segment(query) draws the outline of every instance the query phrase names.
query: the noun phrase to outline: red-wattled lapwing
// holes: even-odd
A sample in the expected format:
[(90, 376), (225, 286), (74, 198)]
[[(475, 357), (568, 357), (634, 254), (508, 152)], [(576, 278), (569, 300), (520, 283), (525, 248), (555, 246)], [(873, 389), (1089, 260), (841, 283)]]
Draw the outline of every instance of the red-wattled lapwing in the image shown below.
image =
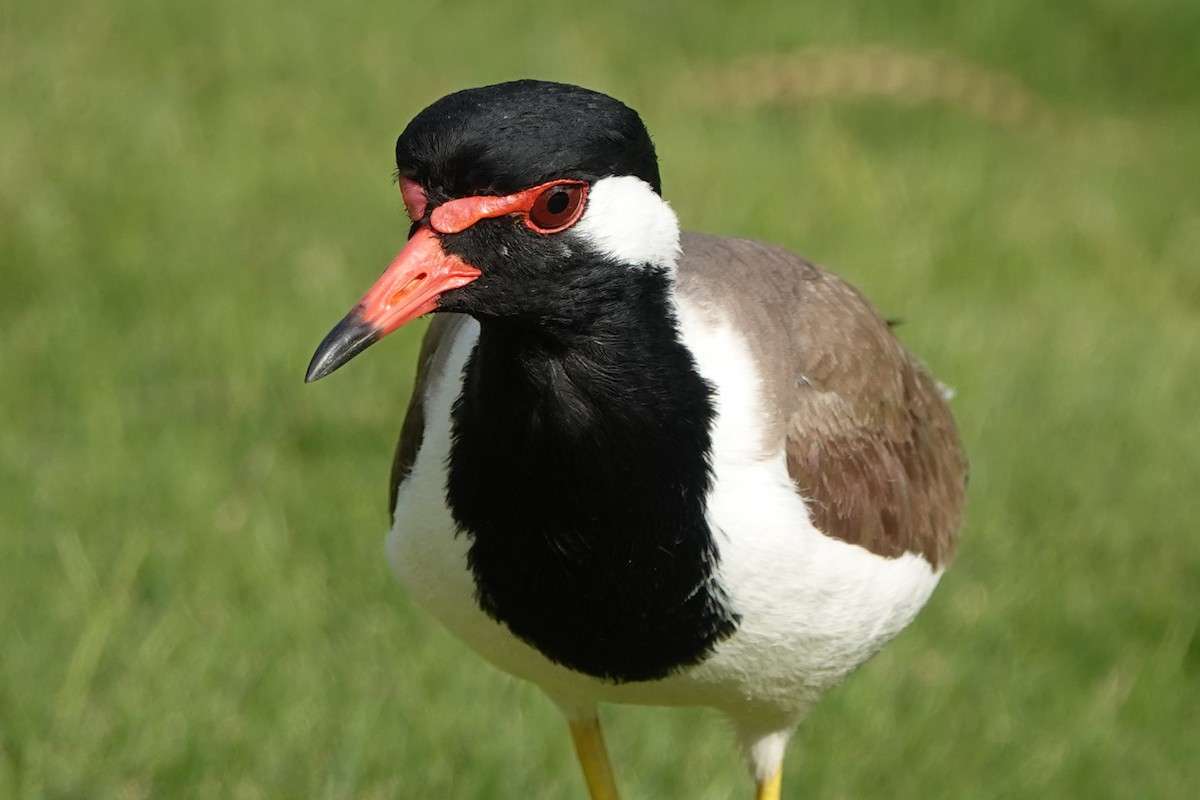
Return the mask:
[(759, 798), (779, 798), (784, 748), (794, 728), (818, 698), (903, 629), (926, 602), (953, 554), (964, 501), (966, 464), (940, 386), (902, 346), (859, 291), (786, 250), (749, 240), (683, 233), (661, 192), (654, 146), (637, 113), (609, 96), (569, 85), (521, 81), (452, 93), (419, 113), (396, 141), (399, 184), (412, 223), (408, 242), (375, 285), (318, 347), (306, 380), (322, 378), (392, 330), (426, 313), (436, 312), (421, 349), (415, 386), (391, 471), (393, 524), (386, 543), (390, 562), (415, 599), (460, 638), (504, 671), (538, 684), (565, 712), (592, 798), (607, 800), (617, 795), (596, 715), (597, 702), (713, 706), (730, 719), (756, 779)]

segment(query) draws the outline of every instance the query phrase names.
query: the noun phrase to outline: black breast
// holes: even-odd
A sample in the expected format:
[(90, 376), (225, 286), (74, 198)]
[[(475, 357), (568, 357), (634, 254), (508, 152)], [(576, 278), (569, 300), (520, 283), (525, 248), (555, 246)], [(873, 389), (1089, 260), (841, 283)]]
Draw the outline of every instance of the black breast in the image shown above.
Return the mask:
[(484, 321), (478, 345), (465, 368), (463, 393), (455, 404), (447, 498), (461, 531), (470, 538), (469, 561), (481, 609), (550, 659), (571, 669), (615, 682), (652, 680), (703, 659), (716, 642), (733, 632), (737, 622), (714, 576), (718, 555), (705, 516), (712, 412), (711, 391), (696, 371), (689, 352), (676, 339), (669, 313), (639, 314), (635, 303), (630, 316), (578, 341)]

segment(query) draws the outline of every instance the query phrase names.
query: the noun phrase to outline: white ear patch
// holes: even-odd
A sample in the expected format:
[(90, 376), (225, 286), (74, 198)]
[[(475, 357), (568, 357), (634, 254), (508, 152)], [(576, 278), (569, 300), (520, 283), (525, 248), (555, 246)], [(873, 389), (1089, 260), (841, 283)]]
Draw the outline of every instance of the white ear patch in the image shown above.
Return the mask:
[(590, 187), (583, 216), (571, 231), (583, 239), (591, 249), (620, 262), (639, 268), (649, 265), (673, 268), (680, 254), (678, 221), (670, 206), (644, 181), (632, 175), (602, 178)]

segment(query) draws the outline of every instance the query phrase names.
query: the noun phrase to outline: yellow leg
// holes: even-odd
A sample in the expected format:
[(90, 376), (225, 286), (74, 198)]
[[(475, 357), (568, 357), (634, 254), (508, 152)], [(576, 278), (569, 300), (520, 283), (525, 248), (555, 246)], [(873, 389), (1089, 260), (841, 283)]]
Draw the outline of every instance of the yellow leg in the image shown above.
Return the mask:
[(763, 781), (757, 783), (756, 800), (781, 800), (782, 770), (782, 766), (780, 766), (771, 777)]
[(568, 720), (577, 756), (583, 772), (591, 800), (619, 800), (616, 783), (607, 752), (598, 717), (585, 720)]

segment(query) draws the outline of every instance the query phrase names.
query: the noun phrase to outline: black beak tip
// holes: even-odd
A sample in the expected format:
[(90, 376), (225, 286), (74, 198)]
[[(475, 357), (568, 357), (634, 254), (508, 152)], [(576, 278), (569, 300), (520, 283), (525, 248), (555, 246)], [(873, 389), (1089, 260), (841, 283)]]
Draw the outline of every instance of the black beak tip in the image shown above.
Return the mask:
[(328, 368), (315, 354), (307, 369), (305, 374), (304, 381), (307, 384), (312, 383), (331, 373), (336, 367)]
[(308, 366), (305, 376), (305, 383), (311, 383), (328, 375), (343, 365), (379, 339), (379, 330), (362, 319), (360, 309), (355, 308), (327, 334), (316, 350)]

